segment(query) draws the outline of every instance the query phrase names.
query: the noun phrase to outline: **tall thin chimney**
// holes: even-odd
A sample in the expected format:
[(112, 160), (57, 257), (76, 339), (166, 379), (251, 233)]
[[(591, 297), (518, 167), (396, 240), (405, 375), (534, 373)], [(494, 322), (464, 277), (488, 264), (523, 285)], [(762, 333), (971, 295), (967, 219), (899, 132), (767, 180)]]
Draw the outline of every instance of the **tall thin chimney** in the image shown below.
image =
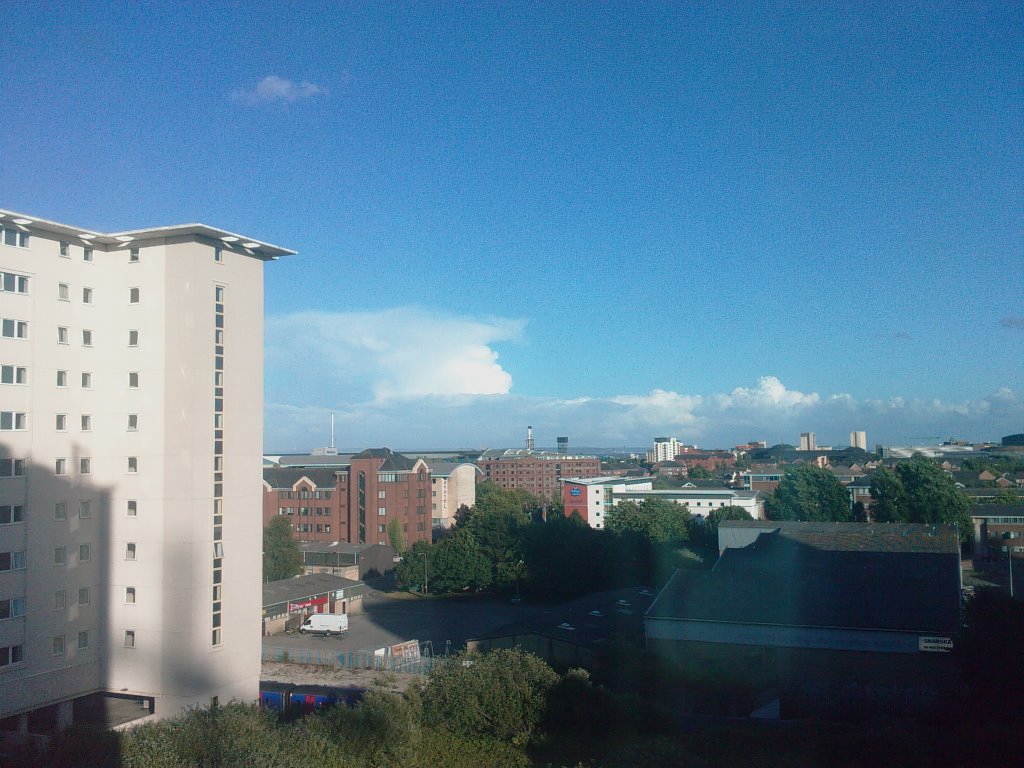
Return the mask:
[(330, 449), (334, 452), (336, 448), (335, 443), (335, 413), (331, 412), (330, 444)]
[(532, 426), (528, 425), (527, 432), (527, 450), (534, 450), (534, 439), (533, 435)]

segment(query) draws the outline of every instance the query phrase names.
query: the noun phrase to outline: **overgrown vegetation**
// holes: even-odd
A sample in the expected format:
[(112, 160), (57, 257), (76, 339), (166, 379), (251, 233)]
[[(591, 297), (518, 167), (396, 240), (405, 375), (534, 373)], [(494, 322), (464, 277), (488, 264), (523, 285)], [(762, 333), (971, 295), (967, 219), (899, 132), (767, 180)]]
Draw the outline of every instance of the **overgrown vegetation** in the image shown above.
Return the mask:
[[(964, 659), (972, 704), (966, 713), (953, 707), (935, 722), (887, 720), (857, 725), (811, 722), (776, 726), (681, 719), (678, 699), (707, 695), (698, 683), (681, 678), (663, 661), (633, 653), (608, 668), (620, 679), (599, 679), (578, 668), (560, 676), (538, 658), (513, 649), (462, 655), (435, 669), (424, 686), (414, 686), (403, 694), (371, 689), (357, 706), (329, 708), (301, 719), (284, 721), (254, 706), (235, 703), (213, 709), (194, 709), (175, 719), (142, 725), (118, 735), (77, 729), (55, 739), (48, 753), (18, 755), (22, 765), (137, 768), (234, 767), (327, 768), (595, 768), (693, 768), (755, 765), (764, 767), (893, 765), (908, 766), (999, 764), (1005, 735), (1019, 726), (1020, 668), (1014, 642), (1023, 627), (1021, 605), (987, 597), (970, 607)], [(993, 704), (972, 714), (984, 700)]]

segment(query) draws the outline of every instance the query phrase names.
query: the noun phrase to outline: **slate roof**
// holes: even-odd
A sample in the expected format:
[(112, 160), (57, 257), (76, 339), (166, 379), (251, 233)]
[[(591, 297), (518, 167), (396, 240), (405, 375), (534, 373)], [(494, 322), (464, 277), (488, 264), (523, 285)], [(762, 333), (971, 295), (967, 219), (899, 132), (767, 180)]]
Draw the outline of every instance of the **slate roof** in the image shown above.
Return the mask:
[(361, 553), (370, 547), (379, 545), (352, 543), (345, 542), (309, 541), (298, 542), (298, 546), (301, 552), (314, 552), (318, 553), (341, 552), (352, 554)]
[(457, 469), (462, 466), (472, 466), (476, 473), (482, 474), (482, 470), (474, 464), (470, 462), (454, 462), (432, 461), (425, 461), (430, 469), (433, 476), (442, 477), (448, 477)]
[(352, 456), (352, 459), (377, 458), (384, 460), (377, 471), (407, 471), (412, 470), (416, 463), (416, 460), (395, 452), (388, 448), (377, 448), (375, 449), (367, 449)]
[(778, 533), (780, 537), (799, 542), (814, 549), (827, 551), (933, 553), (959, 555), (959, 542), (953, 526), (904, 523), (859, 523), (805, 522), (762, 520), (729, 520), (720, 522), (720, 529), (741, 528), (759, 528)]
[[(785, 531), (768, 529), (747, 547), (726, 550), (710, 572), (677, 572), (648, 611), (647, 618), (771, 625), (937, 633), (952, 633), (957, 629), (960, 606), (959, 553), (955, 546), (955, 533), (946, 526), (790, 523)], [(730, 525), (745, 523), (779, 525), (770, 521), (727, 521)], [(843, 529), (849, 526), (861, 526), (861, 533)], [(829, 536), (826, 526), (839, 528)]]
[(971, 506), (970, 513), (972, 517), (992, 517), (1015, 516), (1024, 516), (1024, 504), (977, 504)]
[(262, 583), (263, 607), (271, 606), (287, 602), (296, 602), (312, 596), (342, 589), (360, 586), (364, 583), (331, 574), (312, 574), (288, 579)]
[(314, 483), (317, 488), (333, 488), (337, 483), (336, 471), (332, 469), (294, 468), (263, 468), (263, 480), (274, 489), (291, 489), (300, 478), (306, 477)]

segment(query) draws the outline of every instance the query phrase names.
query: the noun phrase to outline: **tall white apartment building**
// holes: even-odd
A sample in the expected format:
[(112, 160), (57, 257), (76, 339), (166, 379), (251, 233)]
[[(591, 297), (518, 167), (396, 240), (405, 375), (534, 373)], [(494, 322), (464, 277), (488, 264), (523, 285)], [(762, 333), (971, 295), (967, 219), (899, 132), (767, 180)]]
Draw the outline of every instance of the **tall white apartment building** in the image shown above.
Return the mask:
[(818, 449), (814, 432), (805, 432), (800, 434), (800, 445), (799, 450), (804, 451), (812, 451)]
[(681, 445), (675, 437), (654, 437), (653, 449), (647, 452), (647, 461), (652, 464), (667, 461), (672, 461), (681, 451)]
[(0, 209), (0, 719), (24, 729), (31, 717), (48, 712), (58, 726), (71, 722), (74, 699), (97, 692), (136, 698), (160, 718), (188, 706), (257, 698), (260, 666), (263, 325), (263, 262), (294, 252), (205, 225), (195, 224), (104, 234)]
[(854, 448), (859, 448), (863, 450), (867, 450), (866, 431), (851, 431), (850, 436), (850, 446)]

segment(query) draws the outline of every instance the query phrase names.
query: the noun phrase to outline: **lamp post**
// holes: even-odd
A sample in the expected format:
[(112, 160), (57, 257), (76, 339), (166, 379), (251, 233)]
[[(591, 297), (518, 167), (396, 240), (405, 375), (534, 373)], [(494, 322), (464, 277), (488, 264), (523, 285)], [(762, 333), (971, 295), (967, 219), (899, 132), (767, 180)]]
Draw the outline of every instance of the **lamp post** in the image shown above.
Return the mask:
[(427, 593), (428, 582), (428, 578), (427, 553), (421, 552), (420, 554), (423, 559), (424, 570), (423, 595)]

